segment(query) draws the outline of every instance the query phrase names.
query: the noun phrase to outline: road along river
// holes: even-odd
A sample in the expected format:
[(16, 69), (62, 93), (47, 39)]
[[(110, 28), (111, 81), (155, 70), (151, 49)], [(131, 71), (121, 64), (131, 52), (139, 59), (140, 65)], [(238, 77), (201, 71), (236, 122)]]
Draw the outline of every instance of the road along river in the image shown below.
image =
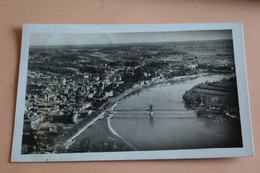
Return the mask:
[[(208, 81), (209, 82), (231, 77), (233, 75), (221, 74), (209, 75), (203, 76), (193, 79), (188, 79), (177, 81), (158, 84), (150, 87), (144, 88), (139, 91), (129, 95), (119, 101), (117, 105), (114, 109), (118, 110), (110, 119), (110, 124), (113, 130), (126, 141), (139, 150), (156, 150), (179, 149), (212, 148), (237, 147), (242, 147), (241, 132), (240, 127), (224, 119), (197, 118), (195, 111), (186, 109), (182, 97), (185, 91), (200, 83)], [(153, 118), (150, 118), (148, 109), (151, 104), (153, 105), (154, 114)]]

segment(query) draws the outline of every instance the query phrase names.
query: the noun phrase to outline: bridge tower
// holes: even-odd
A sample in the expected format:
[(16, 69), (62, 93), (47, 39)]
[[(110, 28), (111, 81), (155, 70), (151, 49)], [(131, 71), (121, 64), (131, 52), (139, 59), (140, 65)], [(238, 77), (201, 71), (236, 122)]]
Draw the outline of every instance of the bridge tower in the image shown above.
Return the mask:
[(153, 116), (153, 106), (154, 105), (150, 104), (150, 110), (149, 108), (150, 114), (149, 112), (150, 117)]

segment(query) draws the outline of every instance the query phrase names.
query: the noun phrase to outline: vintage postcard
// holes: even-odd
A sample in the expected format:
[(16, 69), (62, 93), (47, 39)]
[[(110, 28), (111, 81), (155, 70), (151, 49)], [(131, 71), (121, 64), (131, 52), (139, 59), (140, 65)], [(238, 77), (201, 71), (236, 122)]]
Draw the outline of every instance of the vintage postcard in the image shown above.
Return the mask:
[(213, 23), (211, 24), (157, 24), (135, 25), (70, 25), (48, 24), (23, 24), (23, 30), (19, 77), (11, 162), (74, 161), (117, 160), (181, 159), (186, 158), (211, 158), (253, 156), (253, 147), (245, 62), (242, 23)]

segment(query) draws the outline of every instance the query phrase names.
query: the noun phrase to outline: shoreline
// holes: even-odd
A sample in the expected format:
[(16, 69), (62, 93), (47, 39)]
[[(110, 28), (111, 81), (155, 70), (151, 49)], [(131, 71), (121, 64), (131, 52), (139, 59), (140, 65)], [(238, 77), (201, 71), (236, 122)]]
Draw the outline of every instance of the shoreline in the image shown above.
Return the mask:
[[(89, 123), (88, 128), (84, 129), (80, 134), (82, 135), (77, 135), (73, 140), (73, 142), (69, 143), (68, 144), (66, 149), (64, 153), (86, 152), (104, 152), (125, 151), (133, 151), (138, 150), (128, 142), (125, 140), (118, 134), (115, 131), (111, 126), (109, 120), (110, 117), (108, 113), (105, 113), (104, 118), (100, 118), (96, 120), (94, 124), (90, 124)], [(94, 134), (99, 134), (97, 135)]]
[(111, 133), (112, 133), (122, 140), (124, 142), (130, 146), (136, 151), (138, 151), (138, 149), (131, 144), (118, 134), (112, 127), (110, 122), (110, 118), (114, 115), (112, 115), (108, 117), (107, 120), (108, 127)]
[(89, 122), (75, 134), (71, 137), (63, 144), (66, 149), (72, 144), (74, 143), (73, 140), (83, 132), (86, 130), (87, 130), (87, 128), (93, 124), (98, 120), (104, 115), (104, 112), (103, 112), (100, 114), (99, 115)]

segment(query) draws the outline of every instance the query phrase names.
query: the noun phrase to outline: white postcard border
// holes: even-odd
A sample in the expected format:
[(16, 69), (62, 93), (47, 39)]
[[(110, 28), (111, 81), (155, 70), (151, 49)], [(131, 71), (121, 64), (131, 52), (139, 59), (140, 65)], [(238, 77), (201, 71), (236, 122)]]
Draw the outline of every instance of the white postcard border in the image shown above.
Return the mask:
[[(245, 59), (243, 38), (242, 23), (202, 23), (200, 24), (137, 24), (133, 25), (129, 24), (125, 25), (79, 25), (57, 24), (23, 24), (22, 41), (18, 85), (14, 128), (12, 152), (11, 157), (11, 162), (38, 162), (61, 161), (94, 161), (117, 160), (141, 160), (164, 159), (204, 158), (213, 158), (254, 156), (249, 102)], [(171, 150), (149, 151), (112, 152), (86, 153), (60, 154), (21, 154), (24, 111), (26, 84), (30, 35), (32, 33), (115, 33), (140, 32), (160, 32), (183, 31), (210, 30), (224, 30), (226, 29), (232, 29), (235, 61), (240, 110), (241, 126), (242, 131), (243, 147), (239, 148), (223, 148), (201, 149)]]

